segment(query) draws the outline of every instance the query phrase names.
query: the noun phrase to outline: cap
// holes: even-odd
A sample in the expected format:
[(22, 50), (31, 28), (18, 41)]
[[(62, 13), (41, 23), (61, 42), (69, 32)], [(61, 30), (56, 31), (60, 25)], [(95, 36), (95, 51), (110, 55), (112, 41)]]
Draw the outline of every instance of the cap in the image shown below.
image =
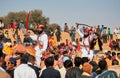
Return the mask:
[(44, 25), (41, 24), (37, 27), (43, 29), (44, 29)]
[(11, 63), (16, 64), (16, 59), (11, 57), (9, 60)]
[(91, 30), (89, 28), (85, 28), (84, 31), (85, 32), (89, 32)]
[(92, 70), (92, 65), (91, 65), (87, 62), (83, 64), (83, 72), (91, 72)]

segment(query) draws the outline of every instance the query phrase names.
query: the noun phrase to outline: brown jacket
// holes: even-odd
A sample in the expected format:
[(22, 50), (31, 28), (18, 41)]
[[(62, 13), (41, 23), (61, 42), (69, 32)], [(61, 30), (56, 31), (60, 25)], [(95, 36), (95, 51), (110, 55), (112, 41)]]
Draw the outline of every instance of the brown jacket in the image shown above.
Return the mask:
[(9, 74), (1, 70), (0, 71), (0, 78), (11, 78)]

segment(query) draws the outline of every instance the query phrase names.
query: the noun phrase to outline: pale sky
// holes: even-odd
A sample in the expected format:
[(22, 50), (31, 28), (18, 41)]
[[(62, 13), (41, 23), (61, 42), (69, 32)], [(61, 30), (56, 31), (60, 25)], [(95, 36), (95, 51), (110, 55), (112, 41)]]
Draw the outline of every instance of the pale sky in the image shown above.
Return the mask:
[(111, 28), (112, 29), (116, 26), (120, 26), (120, 0), (1, 0), (0, 5), (0, 16), (4, 16), (8, 14), (7, 13), (11, 11), (14, 12), (22, 11), (24, 10), (28, 12), (28, 11), (36, 9), (39, 9), (43, 11), (43, 15), (50, 18), (50, 24), (52, 23), (56, 23), (63, 27), (65, 22), (68, 23), (68, 26), (72, 26), (75, 25), (76, 22), (82, 23), (90, 25), (102, 25), (102, 24), (106, 26)]

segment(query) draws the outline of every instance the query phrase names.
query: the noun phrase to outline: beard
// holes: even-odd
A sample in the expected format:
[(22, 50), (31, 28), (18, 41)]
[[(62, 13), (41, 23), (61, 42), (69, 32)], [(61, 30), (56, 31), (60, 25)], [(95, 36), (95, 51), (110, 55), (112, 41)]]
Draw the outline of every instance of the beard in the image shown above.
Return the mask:
[(39, 29), (38, 34), (40, 34), (44, 31), (42, 30), (40, 30)]
[(84, 38), (88, 37), (89, 35), (90, 34), (85, 35), (84, 33)]

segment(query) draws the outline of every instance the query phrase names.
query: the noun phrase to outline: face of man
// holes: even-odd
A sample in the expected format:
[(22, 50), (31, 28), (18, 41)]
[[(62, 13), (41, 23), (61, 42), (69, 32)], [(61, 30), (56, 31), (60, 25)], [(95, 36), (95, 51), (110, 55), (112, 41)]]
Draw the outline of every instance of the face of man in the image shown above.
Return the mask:
[(89, 33), (88, 32), (84, 32), (84, 38), (88, 37), (89, 35)]
[(38, 34), (41, 34), (43, 31), (43, 29), (39, 28), (38, 30)]

